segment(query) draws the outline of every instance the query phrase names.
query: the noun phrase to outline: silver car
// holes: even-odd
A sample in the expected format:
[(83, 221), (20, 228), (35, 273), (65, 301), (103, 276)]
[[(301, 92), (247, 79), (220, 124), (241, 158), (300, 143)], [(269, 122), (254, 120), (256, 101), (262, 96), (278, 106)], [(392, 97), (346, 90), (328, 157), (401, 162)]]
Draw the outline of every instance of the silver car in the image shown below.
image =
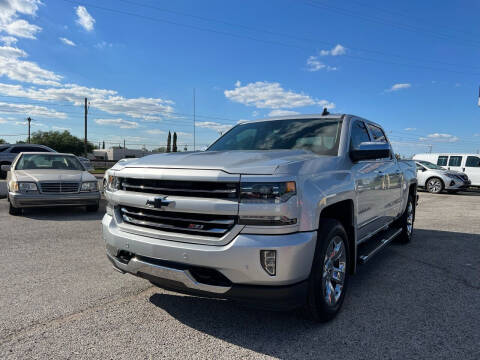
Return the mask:
[(98, 187), (97, 179), (86, 170), (77, 157), (71, 154), (34, 152), (32, 153), (20, 153), (11, 165), (2, 165), (2, 170), (8, 171), (7, 179), (9, 210), (10, 215), (20, 215), (23, 208), (54, 206), (86, 206), (87, 211), (93, 212), (98, 210), (99, 206), (100, 194)]
[(455, 193), (461, 190), (463, 190), (469, 187), (471, 183), (466, 174), (459, 172), (445, 169), (428, 161), (416, 160), (418, 186), (425, 188), (428, 192), (436, 194), (440, 193), (444, 190), (450, 193)]

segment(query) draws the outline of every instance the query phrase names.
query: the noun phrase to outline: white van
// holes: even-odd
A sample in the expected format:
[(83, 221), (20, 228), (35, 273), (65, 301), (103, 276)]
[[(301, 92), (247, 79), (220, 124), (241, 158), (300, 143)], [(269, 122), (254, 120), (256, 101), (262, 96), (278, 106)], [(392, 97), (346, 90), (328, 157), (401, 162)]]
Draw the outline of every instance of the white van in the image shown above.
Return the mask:
[(480, 154), (468, 154), (446, 153), (437, 153), (435, 154), (426, 153), (422, 154), (413, 155), (413, 160), (425, 160), (443, 167), (447, 169), (465, 173), (469, 177), (472, 186), (480, 186)]

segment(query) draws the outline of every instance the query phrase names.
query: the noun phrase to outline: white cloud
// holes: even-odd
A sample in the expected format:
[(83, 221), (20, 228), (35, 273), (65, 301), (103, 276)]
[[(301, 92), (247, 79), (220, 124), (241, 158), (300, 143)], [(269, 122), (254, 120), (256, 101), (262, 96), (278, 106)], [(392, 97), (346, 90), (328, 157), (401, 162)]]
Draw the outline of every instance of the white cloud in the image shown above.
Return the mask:
[[(31, 121), (31, 127), (44, 127), (48, 126), (46, 124), (34, 121)], [(16, 120), (15, 125), (20, 126), (26, 126), (28, 124), (27, 121), (17, 121)]]
[(438, 142), (446, 142), (451, 143), (459, 141), (460, 139), (456, 136), (450, 134), (438, 133), (432, 133), (434, 134), (430, 134), (425, 137), (420, 137), (419, 140), (422, 141), (426, 141), (428, 140)]
[(338, 43), (335, 47), (330, 50), (322, 50), (318, 53), (322, 56), (338, 56), (345, 55), (346, 53), (346, 48), (343, 46), (339, 44)]
[(281, 108), (293, 108), (314, 105), (319, 105), (331, 108), (336, 105), (325, 100), (318, 100), (302, 93), (296, 93), (290, 90), (284, 90), (278, 82), (264, 82), (260, 81), (242, 86), (240, 81), (236, 81), (234, 90), (225, 90), (224, 93), (227, 98), (233, 101), (249, 106), (254, 106), (258, 108), (280, 109)]
[(417, 130), (417, 128), (413, 128), (409, 127), (404, 129), (406, 131), (413, 131)]
[(95, 122), (100, 125), (115, 125), (119, 127), (119, 128), (128, 129), (138, 128), (139, 126), (138, 122), (125, 120), (121, 118), (116, 118), (118, 119), (96, 119)]
[(252, 112), (252, 116), (255, 117), (257, 117), (259, 115), (259, 111), (256, 111), (256, 110)]
[(319, 60), (317, 56), (310, 56), (307, 60), (307, 71), (315, 72), (324, 69), (328, 71), (333, 71), (337, 70), (337, 68), (325, 64)]
[(397, 91), (403, 89), (407, 89), (411, 87), (411, 84), (409, 83), (399, 83), (392, 85), (393, 86), (389, 89), (385, 90), (387, 92), (392, 92)]
[(40, 0), (0, 0), (0, 32), (4, 32), (10, 35), (26, 38), (35, 39), (37, 34), (41, 29), (39, 26), (30, 24), (28, 21), (22, 19), (18, 19), (19, 14), (22, 14), (31, 16), (35, 16), (40, 5), (42, 4)]
[(166, 134), (166, 132), (162, 130), (158, 129), (149, 129), (151, 130), (146, 130), (146, 132), (152, 135), (157, 135)]
[(86, 31), (92, 31), (94, 27), (95, 19), (88, 13), (87, 9), (83, 6), (77, 6), (76, 9), (76, 13), (78, 17), (76, 21), (79, 25), (83, 27)]
[(53, 129), (51, 130), (62, 131), (71, 131), (71, 128), (67, 127), (54, 126), (50, 127)]
[(21, 60), (19, 58), (28, 56), (23, 50), (9, 46), (0, 46), (0, 76), (6, 76), (12, 80), (32, 83), (40, 85), (59, 85), (59, 81), (61, 77), (53, 72), (43, 69), (33, 62)]
[(10, 46), (15, 44), (18, 40), (18, 39), (12, 36), (1, 36), (0, 39), (0, 41), (4, 43), (5, 46)]
[(278, 110), (272, 110), (268, 115), (268, 116), (273, 117), (282, 116), (295, 115), (299, 114), (299, 112), (288, 110), (276, 109)]
[(179, 131), (177, 131), (177, 134), (180, 138), (180, 136), (187, 137), (192, 137), (193, 135), (194, 134), (185, 132)]
[(206, 122), (196, 122), (196, 126), (202, 128), (206, 128), (217, 131), (219, 133), (223, 133), (229, 130), (232, 126), (232, 125), (225, 124), (221, 124), (216, 122), (204, 121)]
[(111, 90), (94, 88), (90, 88), (74, 84), (66, 84), (56, 87), (36, 89), (38, 88), (25, 88), (20, 85), (15, 85), (0, 83), (0, 94), (22, 97), (40, 101), (66, 101), (78, 106), (83, 105), (85, 96), (89, 99), (90, 106), (108, 113), (117, 115), (121, 114), (143, 119), (147, 121), (159, 121), (165, 117), (173, 117), (173, 101), (159, 98), (126, 98), (118, 95), (117, 91)]
[(59, 118), (63, 119), (67, 118), (67, 114), (42, 106), (35, 105), (25, 104), (10, 103), (0, 102), (0, 113), (18, 113), (20, 114), (34, 116), (34, 115), (38, 116), (54, 118)]
[(63, 37), (59, 37), (60, 40), (65, 44), (71, 46), (76, 46), (76, 44), (72, 41), (67, 38)]
[(98, 43), (93, 46), (98, 49), (103, 49), (107, 47), (111, 47), (114, 45), (111, 43), (109, 43), (105, 41), (102, 41)]

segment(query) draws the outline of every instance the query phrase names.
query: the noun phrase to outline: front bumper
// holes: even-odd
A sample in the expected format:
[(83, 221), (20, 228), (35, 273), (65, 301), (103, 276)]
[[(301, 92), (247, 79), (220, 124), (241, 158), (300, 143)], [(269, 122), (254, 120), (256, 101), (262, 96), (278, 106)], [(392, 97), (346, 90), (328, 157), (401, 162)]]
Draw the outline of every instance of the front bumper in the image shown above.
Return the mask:
[(101, 196), (99, 192), (90, 192), (70, 194), (29, 194), (9, 192), (9, 197), (10, 201), (14, 207), (22, 208), (33, 207), (65, 206), (74, 206), (95, 205), (100, 200)]
[(459, 190), (466, 189), (471, 185), (471, 181), (470, 180), (466, 181), (461, 181), (458, 179), (452, 179), (448, 178), (448, 181), (445, 182), (445, 189), (448, 190)]
[[(261, 304), (265, 302), (272, 308), (293, 308), (305, 299), (307, 288), (306, 281), (309, 277), (316, 245), (316, 232), (304, 232), (291, 234), (271, 235), (239, 234), (229, 244), (218, 246), (186, 243), (159, 239), (130, 233), (120, 230), (115, 221), (110, 215), (106, 214), (102, 220), (103, 236), (106, 243), (107, 256), (117, 270), (145, 278), (162, 287), (186, 293), (234, 299)], [(275, 276), (269, 276), (260, 264), (260, 250), (271, 250), (277, 250), (277, 267)], [(220, 284), (202, 280), (195, 276), (194, 269), (198, 268), (216, 271), (227, 281)], [(131, 258), (125, 260), (120, 254), (129, 252)]]

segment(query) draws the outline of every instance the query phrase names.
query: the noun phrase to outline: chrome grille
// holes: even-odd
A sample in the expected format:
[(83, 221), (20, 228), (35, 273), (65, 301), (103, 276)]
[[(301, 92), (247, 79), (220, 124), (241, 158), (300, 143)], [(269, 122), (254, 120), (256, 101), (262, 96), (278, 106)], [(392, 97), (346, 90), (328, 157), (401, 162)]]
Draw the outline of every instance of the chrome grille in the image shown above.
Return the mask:
[(120, 211), (124, 222), (138, 226), (156, 229), (165, 231), (216, 237), (220, 237), (226, 234), (237, 222), (237, 217), (229, 215), (216, 215), (189, 213), (185, 213), (165, 211), (160, 211), (131, 207), (121, 206)]
[(128, 178), (120, 178), (120, 188), (126, 191), (138, 192), (156, 194), (195, 197), (212, 198), (238, 200), (238, 191), (239, 184), (234, 182), (217, 182), (199, 181), (167, 180), (144, 179)]
[(75, 182), (40, 182), (40, 189), (42, 193), (75, 193), (79, 191), (79, 183)]

